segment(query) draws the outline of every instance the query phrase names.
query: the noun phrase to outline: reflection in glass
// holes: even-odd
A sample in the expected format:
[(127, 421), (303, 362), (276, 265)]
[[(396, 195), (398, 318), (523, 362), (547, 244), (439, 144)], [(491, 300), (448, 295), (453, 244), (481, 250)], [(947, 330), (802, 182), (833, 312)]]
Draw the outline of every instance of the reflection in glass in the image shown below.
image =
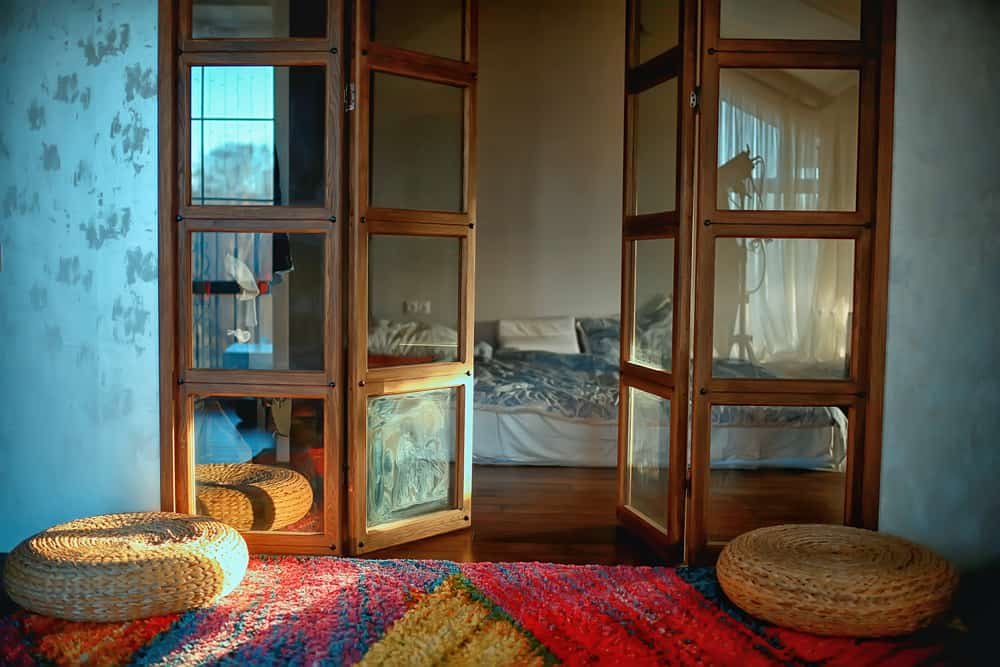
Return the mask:
[(405, 394), (369, 397), (367, 412), (367, 523), (369, 527), (401, 519), (419, 516), (456, 506), (457, 500), (454, 486), (457, 443), (457, 387)]
[(324, 332), (324, 236), (320, 234), (198, 232), (191, 234), (193, 368), (281, 370), (323, 370)]
[(635, 95), (635, 112), (634, 148), (635, 214), (643, 214), (676, 210), (677, 122), (678, 100), (678, 80), (674, 78)]
[(638, 6), (639, 22), (637, 33), (638, 55), (638, 64), (644, 63), (652, 58), (669, 50), (679, 44), (680, 13), (678, 0), (635, 0)]
[(369, 239), (369, 312), (368, 367), (394, 366), (458, 360), (458, 342), (461, 263), (461, 240), (454, 237), (426, 237), (391, 235), (371, 235)]
[(721, 210), (794, 210), (855, 211), (858, 158), (859, 73), (854, 70), (742, 69), (724, 68), (720, 71), (717, 207)]
[(631, 362), (661, 370), (670, 371), (672, 355), (672, 333), (674, 265), (674, 240), (669, 238), (637, 240), (633, 242), (635, 267), (634, 282), (634, 305), (635, 309), (631, 353)]
[(327, 0), (192, 0), (192, 26), (194, 38), (325, 38), (327, 17)]
[(709, 541), (727, 541), (742, 533), (765, 526), (789, 523), (843, 523), (844, 513), (847, 420), (845, 412), (837, 407), (742, 406), (714, 405), (712, 409), (710, 488), (706, 516)]
[(195, 489), (197, 514), (214, 518), (243, 531), (277, 531), (307, 533), (323, 532), (323, 500), (324, 458), (323, 435), (324, 408), (322, 400), (294, 398), (205, 397), (194, 400), (194, 429)]
[(377, 72), (372, 76), (371, 129), (371, 206), (377, 207), (418, 210), (460, 211), (463, 207), (464, 91), (458, 87)]
[(629, 386), (629, 437), (627, 457), (626, 504), (644, 515), (665, 531), (667, 524), (667, 507), (670, 431), (670, 400), (643, 391)]
[(850, 346), (854, 282), (854, 241), (849, 239), (718, 238), (716, 242), (713, 336), (715, 377), (737, 377), (807, 379), (842, 379), (849, 376)]
[(860, 40), (861, 0), (721, 0), (720, 35), (724, 38), (767, 39)]
[(421, 0), (417, 2), (410, 0), (371, 0), (371, 18), (372, 40), (385, 45), (457, 60), (463, 60), (464, 4), (462, 0)]
[(318, 206), (324, 204), (325, 68), (317, 66), (274, 67), (266, 66), (196, 66), (191, 68), (191, 205)]

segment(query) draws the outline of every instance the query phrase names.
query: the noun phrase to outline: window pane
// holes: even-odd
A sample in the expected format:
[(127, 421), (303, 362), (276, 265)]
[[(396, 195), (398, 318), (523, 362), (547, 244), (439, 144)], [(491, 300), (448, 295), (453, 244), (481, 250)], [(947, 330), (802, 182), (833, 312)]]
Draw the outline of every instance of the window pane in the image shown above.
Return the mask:
[(678, 93), (678, 80), (674, 78), (635, 95), (635, 129), (633, 138), (635, 149), (635, 213), (642, 214), (676, 210), (677, 125)]
[(294, 398), (207, 397), (194, 400), (194, 442), (196, 505), (198, 514), (213, 517), (243, 531), (277, 531), (307, 533), (323, 532), (324, 454), (323, 440), (324, 406), (322, 400)]
[(193, 0), (192, 25), (194, 38), (321, 38), (326, 36), (327, 0)]
[(368, 398), (367, 427), (367, 523), (369, 527), (456, 507), (455, 476), (457, 441), (457, 387), (404, 394)]
[(674, 261), (674, 240), (669, 238), (638, 240), (633, 242), (635, 264), (634, 285), (634, 325), (631, 352), (631, 362), (661, 370), (671, 371)]
[(646, 517), (665, 532), (667, 524), (668, 477), (670, 436), (670, 401), (630, 386), (629, 391), (629, 432), (626, 487), (626, 504)]
[(376, 72), (372, 77), (371, 128), (371, 205), (377, 207), (420, 210), (460, 211), (463, 207), (464, 90), (458, 87)]
[(855, 70), (751, 69), (723, 68), (720, 73), (720, 88), (717, 205), (720, 210), (796, 210), (855, 211), (858, 163), (859, 73)]
[(192, 329), (194, 368), (285, 370), (323, 370), (324, 332), (324, 236), (320, 234), (284, 233), (197, 233), (192, 234)]
[(712, 406), (710, 498), (706, 514), (708, 539), (712, 541), (726, 541), (752, 529), (786, 523), (843, 523), (847, 430), (846, 413), (837, 407), (723, 406)]
[(369, 237), (369, 306), (368, 367), (393, 366), (458, 360), (458, 341), (461, 264), (461, 242), (458, 238), (373, 235)]
[(721, 0), (720, 34), (724, 38), (845, 40), (860, 40), (861, 0)]
[(713, 339), (715, 360), (713, 376), (727, 378), (843, 379), (849, 376), (850, 336), (853, 314), (854, 268), (854, 241), (849, 239), (718, 238), (716, 242)]
[(639, 21), (637, 37), (639, 64), (644, 62), (671, 49), (679, 44), (680, 13), (678, 0), (637, 0), (639, 15)]
[(324, 202), (325, 82), (325, 68), (321, 66), (272, 67), (268, 66), (192, 66), (191, 151), (191, 205), (321, 206)]
[(464, 3), (460, 0), (422, 0), (418, 2), (411, 0), (371, 0), (371, 20), (372, 40), (392, 47), (401, 48), (457, 60), (463, 60)]

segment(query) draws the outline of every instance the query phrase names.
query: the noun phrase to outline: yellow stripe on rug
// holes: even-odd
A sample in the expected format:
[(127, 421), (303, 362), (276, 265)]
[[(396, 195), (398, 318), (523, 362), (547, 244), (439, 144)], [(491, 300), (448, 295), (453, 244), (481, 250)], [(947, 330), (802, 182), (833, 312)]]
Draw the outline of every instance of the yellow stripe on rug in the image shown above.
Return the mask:
[(383, 638), (371, 647), (359, 665), (542, 665), (553, 662), (547, 651), (483, 598), (471, 595), (469, 586), (457, 575), (444, 581), (434, 592), (415, 595), (413, 606), (391, 627)]

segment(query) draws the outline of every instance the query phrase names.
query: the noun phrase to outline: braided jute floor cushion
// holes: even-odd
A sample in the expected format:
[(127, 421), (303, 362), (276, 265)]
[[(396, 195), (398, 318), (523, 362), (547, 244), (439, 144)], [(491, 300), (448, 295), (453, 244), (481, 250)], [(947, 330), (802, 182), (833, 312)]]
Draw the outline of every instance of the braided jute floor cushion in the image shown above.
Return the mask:
[(310, 511), (313, 501), (313, 491), (308, 479), (300, 473), (283, 467), (246, 463), (236, 464), (201, 464), (196, 466), (196, 494), (197, 512), (224, 522), (242, 531), (256, 530), (260, 531), (277, 530), (299, 521)]
[(28, 538), (10, 553), (4, 569), (4, 584), (10, 599), (30, 611), (69, 620), (103, 622), (132, 620), (211, 605), (240, 585), (248, 564), (248, 551), (243, 537), (234, 529), (210, 518), (168, 513), (124, 513), (85, 518), (58, 525)]
[(750, 614), (780, 626), (821, 635), (864, 637), (885, 637), (911, 633), (930, 624), (948, 611), (957, 583), (957, 573), (947, 561), (926, 548), (894, 536), (851, 527), (827, 525), (784, 525), (755, 530), (733, 539), (723, 550), (717, 563), (717, 577), (726, 595), (739, 607)]

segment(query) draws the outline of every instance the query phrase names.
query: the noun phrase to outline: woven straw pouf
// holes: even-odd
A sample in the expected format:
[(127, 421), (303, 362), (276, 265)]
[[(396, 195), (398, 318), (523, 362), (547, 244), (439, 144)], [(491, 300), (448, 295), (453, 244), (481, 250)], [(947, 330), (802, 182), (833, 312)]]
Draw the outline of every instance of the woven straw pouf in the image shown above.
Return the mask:
[(4, 584), (10, 598), (25, 609), (42, 614), (75, 621), (109, 622), (131, 620), (209, 606), (236, 588), (244, 576), (248, 563), (247, 545), (241, 535), (230, 527), (209, 518), (169, 513), (128, 513), (105, 515), (81, 519), (58, 525), (28, 538), (10, 553), (4, 569)]
[(897, 537), (851, 527), (828, 525), (784, 525), (755, 530), (737, 537), (726, 545), (717, 562), (717, 577), (726, 595), (739, 607), (750, 614), (780, 626), (820, 635), (864, 637), (885, 637), (911, 633), (932, 623), (948, 610), (957, 584), (957, 574), (948, 562), (928, 549)]
[(313, 491), (308, 479), (296, 471), (281, 467), (256, 464), (245, 463), (241, 464), (202, 464), (196, 466), (196, 500), (198, 513), (224, 522), (242, 531), (256, 530), (260, 531), (277, 530), (299, 521), (310, 511), (313, 501)]

